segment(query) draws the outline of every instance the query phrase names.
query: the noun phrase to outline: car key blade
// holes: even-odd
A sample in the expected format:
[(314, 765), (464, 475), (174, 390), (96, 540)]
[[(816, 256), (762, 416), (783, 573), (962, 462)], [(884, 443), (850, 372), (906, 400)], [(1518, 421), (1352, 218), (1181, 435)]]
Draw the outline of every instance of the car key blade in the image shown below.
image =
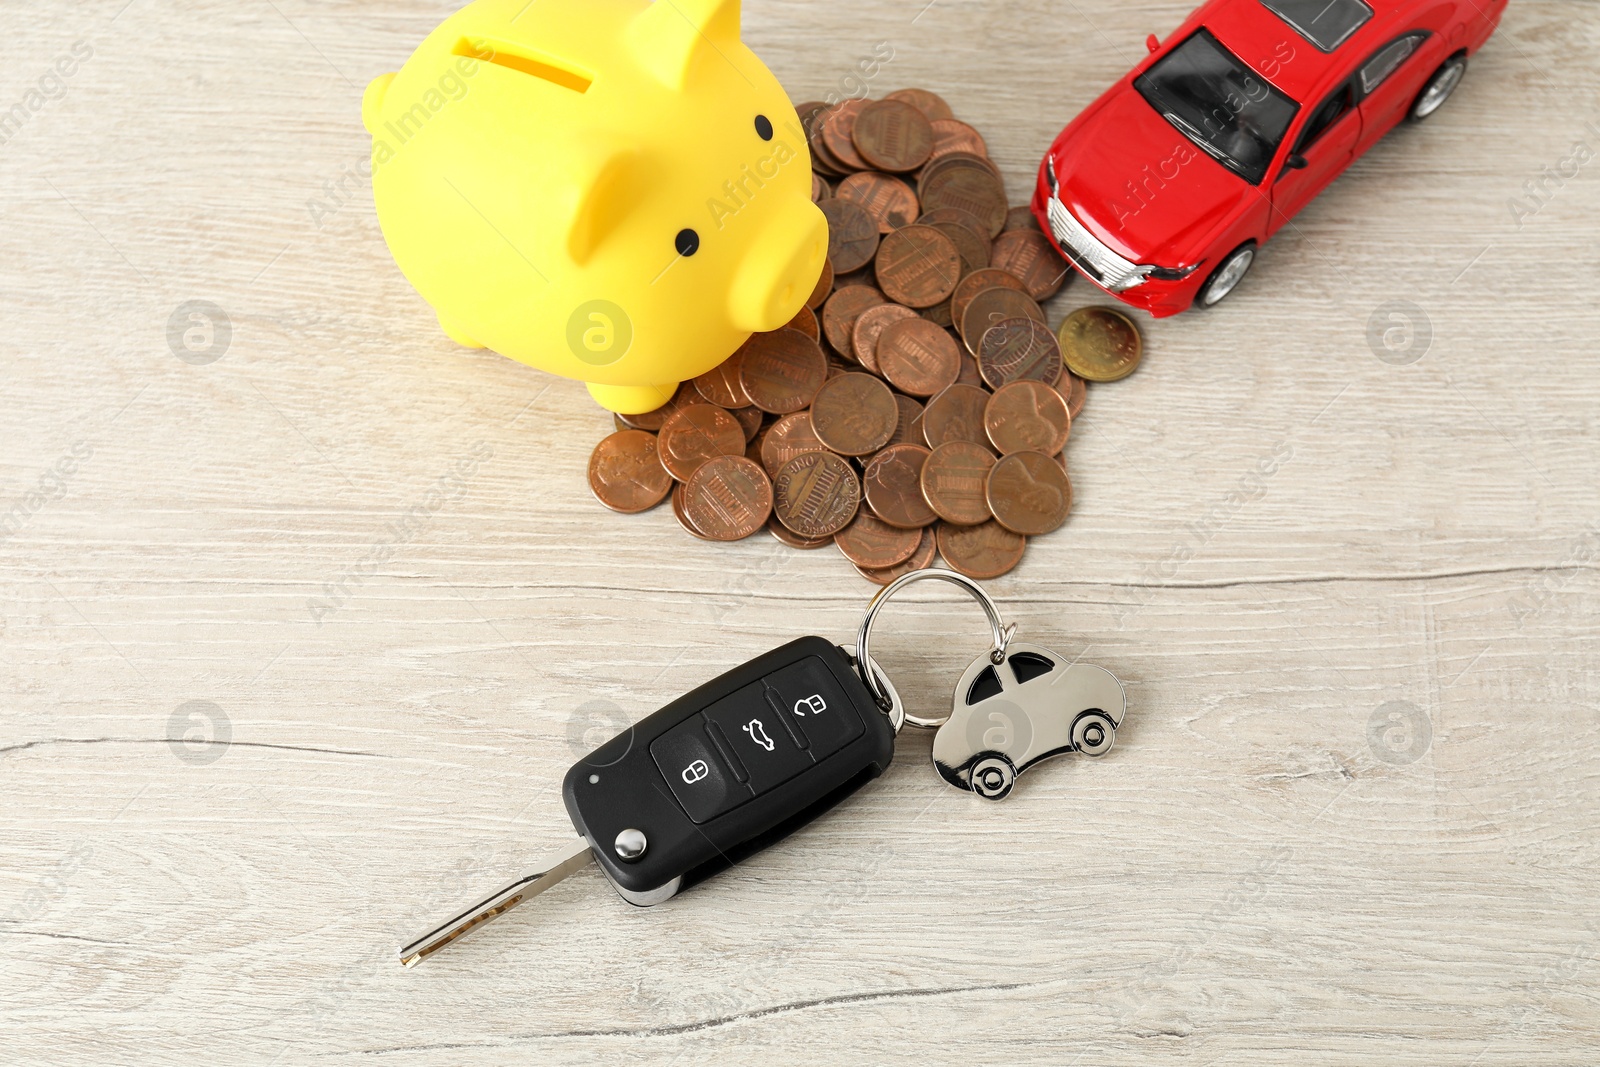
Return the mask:
[(398, 949), (400, 962), (409, 969), (466, 934), (561, 881), (593, 860), (593, 852), (587, 840), (579, 837), (572, 845), (551, 857), (541, 868), (526, 872), (514, 881)]

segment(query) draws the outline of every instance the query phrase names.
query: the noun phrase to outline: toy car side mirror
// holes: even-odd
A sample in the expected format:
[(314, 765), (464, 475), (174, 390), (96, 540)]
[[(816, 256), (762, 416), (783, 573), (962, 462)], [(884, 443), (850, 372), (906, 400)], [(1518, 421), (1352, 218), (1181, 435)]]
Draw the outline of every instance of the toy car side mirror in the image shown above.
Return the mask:
[(1285, 161), (1285, 170), (1294, 170), (1303, 169), (1308, 166), (1308, 161), (1303, 155), (1297, 154), (1290, 154)]
[(1160, 49), (1160, 39), (1153, 33), (1147, 36), (1145, 44), (1148, 52), (1153, 54)]

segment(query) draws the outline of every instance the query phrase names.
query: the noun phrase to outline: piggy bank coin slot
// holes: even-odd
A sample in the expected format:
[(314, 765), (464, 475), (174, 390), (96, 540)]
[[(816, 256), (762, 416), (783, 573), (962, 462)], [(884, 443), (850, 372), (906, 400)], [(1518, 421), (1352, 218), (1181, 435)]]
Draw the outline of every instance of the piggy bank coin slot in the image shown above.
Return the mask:
[(550, 56), (541, 55), (519, 46), (514, 46), (502, 41), (483, 38), (471, 39), (464, 37), (458, 40), (453, 50), (453, 55), (477, 60), (520, 72), (579, 93), (586, 93), (593, 81), (592, 76)]

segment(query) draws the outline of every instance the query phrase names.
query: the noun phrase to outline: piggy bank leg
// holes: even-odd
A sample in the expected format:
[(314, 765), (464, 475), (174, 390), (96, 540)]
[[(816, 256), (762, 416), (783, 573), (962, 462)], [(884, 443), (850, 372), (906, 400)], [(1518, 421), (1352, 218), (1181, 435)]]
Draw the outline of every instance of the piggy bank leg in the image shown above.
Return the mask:
[(678, 383), (643, 386), (621, 386), (586, 383), (591, 396), (604, 408), (618, 414), (638, 414), (655, 410), (671, 400), (678, 387)]
[(442, 329), (450, 339), (459, 345), (470, 348), (480, 349), (486, 347), (471, 337), (463, 330), (456, 326), (442, 314), (436, 313), (440, 325)]

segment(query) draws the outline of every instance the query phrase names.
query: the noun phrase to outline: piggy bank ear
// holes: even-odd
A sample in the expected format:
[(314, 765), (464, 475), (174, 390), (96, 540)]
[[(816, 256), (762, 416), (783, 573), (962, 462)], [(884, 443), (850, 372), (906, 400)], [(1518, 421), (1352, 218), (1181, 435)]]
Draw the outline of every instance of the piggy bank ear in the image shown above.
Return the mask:
[(740, 0), (655, 0), (642, 12), (633, 18), (626, 30), (628, 47), (639, 63), (667, 88), (680, 89), (686, 84), (693, 66), (703, 55), (715, 57), (719, 46), (738, 42), (740, 30)]
[(378, 76), (371, 81), (364, 91), (361, 108), (363, 123), (370, 134), (376, 136), (380, 125), (383, 105), (389, 86), (396, 76), (396, 72), (388, 72)]
[(641, 172), (637, 154), (624, 148), (591, 143), (588, 147), (577, 149), (571, 161), (571, 182), (567, 195), (567, 248), (574, 261), (580, 265), (586, 262), (628, 215), (638, 197)]

